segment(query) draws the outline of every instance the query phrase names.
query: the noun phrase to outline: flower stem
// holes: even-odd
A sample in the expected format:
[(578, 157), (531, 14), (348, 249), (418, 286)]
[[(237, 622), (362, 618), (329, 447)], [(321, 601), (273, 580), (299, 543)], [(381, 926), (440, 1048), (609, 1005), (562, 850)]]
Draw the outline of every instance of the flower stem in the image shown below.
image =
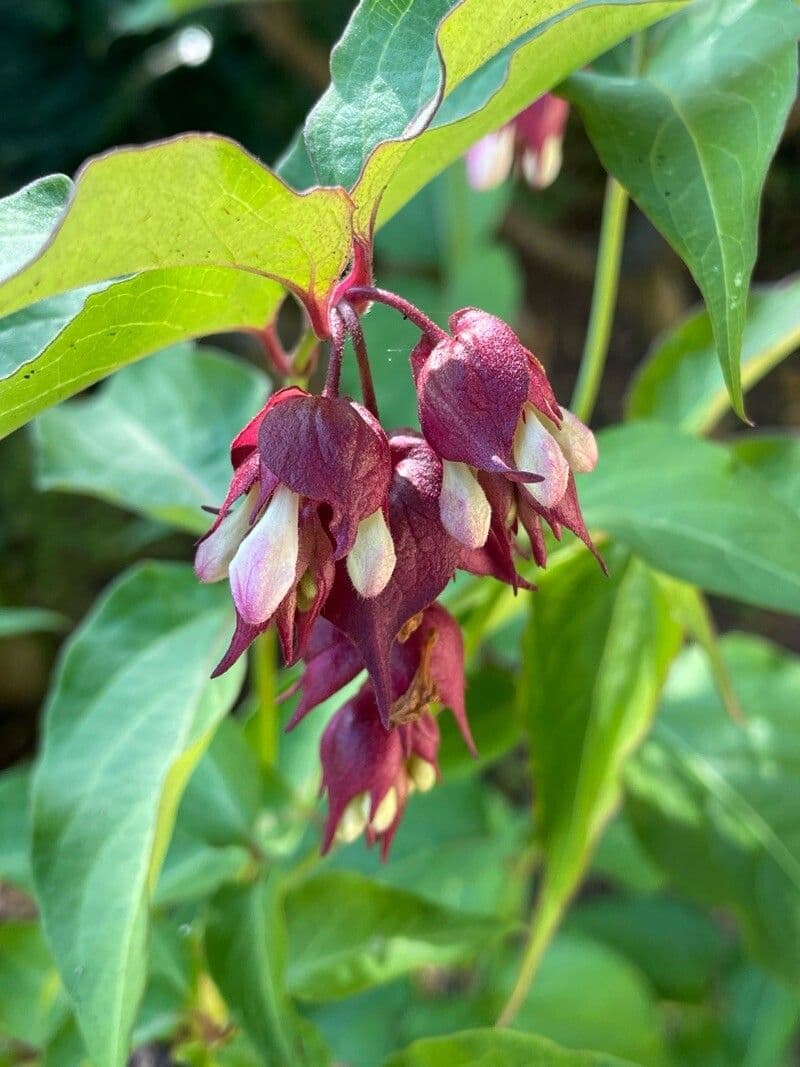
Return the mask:
[(267, 357), (278, 376), (286, 379), (292, 373), (291, 362), (280, 340), (275, 323), (271, 321), (261, 330), (261, 337)]
[(379, 418), (376, 395), (364, 335), (359, 318), (354, 309), (346, 300), (342, 300), (338, 306), (344, 322), (345, 328), (351, 337), (358, 364), (360, 382), (363, 404), (377, 419)]
[(336, 397), (339, 393), (339, 385), (345, 336), (345, 332), (343, 320), (338, 310), (334, 308), (330, 312), (329, 323), (331, 338), (329, 360), (326, 382), (323, 393), (327, 397)]
[(590, 317), (578, 376), (570, 407), (582, 421), (588, 422), (594, 410), (608, 352), (617, 297), (628, 203), (627, 191), (615, 178), (609, 175), (607, 180)]
[(270, 628), (259, 635), (253, 645), (253, 676), (257, 698), (256, 723), (256, 749), (259, 761), (263, 767), (273, 766), (277, 761), (279, 733), (276, 676), (276, 642), (274, 629)]
[(434, 344), (449, 336), (437, 324), (407, 300), (389, 291), (374, 287), (352, 287), (346, 291), (348, 300), (356, 299), (379, 302), (393, 308), (418, 327)]

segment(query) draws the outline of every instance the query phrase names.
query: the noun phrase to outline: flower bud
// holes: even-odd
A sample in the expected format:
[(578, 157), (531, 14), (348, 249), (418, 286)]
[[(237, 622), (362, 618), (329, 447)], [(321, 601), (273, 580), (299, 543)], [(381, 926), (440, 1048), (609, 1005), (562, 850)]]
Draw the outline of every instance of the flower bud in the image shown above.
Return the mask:
[(406, 768), (410, 781), (416, 790), (423, 793), (430, 791), (436, 783), (437, 779), (436, 767), (431, 763), (415, 754), (407, 763)]
[(552, 508), (565, 496), (569, 475), (569, 463), (554, 437), (544, 426), (532, 404), (525, 404), (514, 442), (514, 459), (518, 469), (542, 476), (542, 481), (528, 484), (527, 491), (542, 507)]
[(242, 542), (230, 565), (230, 579), (233, 598), (240, 615), (250, 625), (262, 625), (273, 615), (283, 599), (295, 583), (299, 545), (298, 532), (298, 495), (281, 484), (275, 491), (263, 515)]
[(355, 589), (365, 598), (372, 598), (381, 593), (388, 583), (394, 570), (396, 559), (394, 544), (381, 508), (360, 521), (354, 545), (347, 556), (346, 564), (348, 573)]
[(480, 548), (484, 545), (488, 536), (491, 518), (491, 508), (484, 492), (470, 467), (463, 463), (444, 460), (442, 486), (439, 500), (442, 523), (446, 530), (458, 541), (470, 549)]
[(361, 793), (352, 799), (346, 807), (336, 827), (334, 834), (334, 841), (343, 844), (349, 844), (357, 840), (367, 826), (369, 810), (369, 793)]
[(562, 409), (563, 416), (561, 426), (549, 425), (547, 420), (542, 419), (553, 437), (557, 441), (569, 464), (571, 470), (581, 473), (591, 472), (595, 468), (598, 458), (598, 451), (595, 437), (590, 429), (570, 411)]
[(499, 185), (508, 177), (513, 164), (515, 149), (515, 134), (512, 126), (506, 126), (480, 139), (467, 151), (466, 160), (468, 182), (473, 189), (482, 190), (492, 189)]
[(531, 188), (538, 190), (544, 190), (553, 183), (560, 172), (563, 159), (562, 140), (560, 136), (551, 135), (546, 137), (539, 149), (528, 148), (523, 151), (521, 157), (521, 167), (524, 178)]
[(399, 805), (396, 787), (391, 787), (379, 803), (375, 812), (370, 821), (370, 829), (377, 834), (382, 834), (390, 828), (397, 816)]

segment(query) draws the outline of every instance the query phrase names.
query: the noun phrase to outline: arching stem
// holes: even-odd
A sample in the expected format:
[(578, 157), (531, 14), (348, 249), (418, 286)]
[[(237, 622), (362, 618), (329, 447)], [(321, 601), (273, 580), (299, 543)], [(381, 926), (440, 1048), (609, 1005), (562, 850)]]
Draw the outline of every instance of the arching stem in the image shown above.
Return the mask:
[(375, 417), (379, 418), (377, 402), (365, 340), (359, 317), (352, 307), (346, 300), (342, 300), (338, 306), (346, 330), (352, 340), (358, 364), (360, 382), (363, 404)]
[(346, 291), (348, 301), (359, 300), (372, 301), (382, 303), (396, 310), (420, 329), (433, 343), (437, 343), (449, 336), (437, 324), (407, 300), (389, 291), (374, 287), (352, 287)]

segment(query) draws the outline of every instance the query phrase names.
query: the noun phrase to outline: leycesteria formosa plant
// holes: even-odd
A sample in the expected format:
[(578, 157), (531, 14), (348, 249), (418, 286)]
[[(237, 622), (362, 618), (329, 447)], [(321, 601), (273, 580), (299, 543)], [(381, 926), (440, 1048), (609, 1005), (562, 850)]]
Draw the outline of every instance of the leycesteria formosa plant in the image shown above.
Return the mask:
[[(24, 704), (26, 741), (2, 724), (11, 771), (0, 773), (0, 1065), (121, 1067), (160, 1061), (196, 1067), (413, 1067), (789, 1062), (796, 1038), (800, 959), (797, 656), (752, 635), (717, 636), (713, 614), (786, 637), (785, 619), (800, 612), (799, 442), (780, 430), (793, 411), (791, 375), (754, 397), (749, 417), (775, 426), (752, 435), (744, 392), (798, 347), (800, 279), (752, 287), (763, 193), (768, 279), (791, 257), (797, 130), (786, 121), (796, 97), (800, 13), (794, 0), (345, 0), (321, 4), (80, 3), (15, 5), (3, 57), (22, 33), (50, 35), (31, 78), (38, 105), (23, 120), (59, 133), (54, 169), (73, 167), (71, 130), (94, 156), (71, 179), (55, 173), (0, 199), (0, 436), (37, 421), (0, 448), (0, 672), (1, 704)], [(158, 136), (176, 117), (160, 113), (176, 63), (203, 86), (192, 106), (229, 94), (227, 120), (249, 143), (200, 132), (111, 151), (103, 138), (125, 120), (131, 137)], [(87, 45), (77, 93), (71, 75), (53, 122), (50, 62), (76, 38)], [(39, 130), (16, 132), (0, 154), (8, 184), (20, 158), (38, 159)], [(284, 85), (290, 69), (327, 86), (295, 137), (304, 92)], [(30, 714), (61, 632), (72, 620), (38, 719)], [(352, 16), (321, 71), (315, 35)], [(93, 105), (119, 66), (111, 116)], [(69, 492), (100, 499), (70, 509)], [(637, 365), (624, 400), (621, 373)]]

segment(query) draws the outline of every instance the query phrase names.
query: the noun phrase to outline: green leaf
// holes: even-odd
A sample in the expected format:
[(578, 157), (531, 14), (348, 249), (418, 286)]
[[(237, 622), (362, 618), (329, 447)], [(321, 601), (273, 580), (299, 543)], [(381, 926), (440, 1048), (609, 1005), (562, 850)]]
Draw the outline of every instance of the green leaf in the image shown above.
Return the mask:
[(242, 668), (211, 683), (208, 677), (229, 636), (232, 614), (223, 590), (198, 585), (190, 567), (149, 563), (123, 575), (103, 597), (67, 645), (47, 704), (43, 745), (33, 784), (33, 871), (45, 932), (73, 1006), (91, 1058), (104, 1067), (118, 1067), (125, 1062), (131, 1029), (144, 984), (149, 894), (163, 859), (181, 790), (218, 722), (232, 704), (241, 683)]
[(65, 208), (72, 188), (70, 179), (62, 175), (53, 175), (33, 182), (11, 195), (0, 200), (0, 278), (5, 279), (14, 273), (40, 251)]
[[(332, 58), (332, 84), (310, 115), (305, 130), (306, 144), (320, 181), (355, 185), (356, 227), (365, 233), (380, 202), (379, 222), (385, 221), (478, 138), (503, 124), (574, 69), (586, 63), (624, 37), (682, 7), (681, 0), (630, 2), (550, 0), (533, 8), (527, 0), (511, 0), (501, 5), (485, 0), (413, 0), (400, 6), (387, 0), (361, 0)], [(296, 164), (297, 151), (288, 157)]]
[(210, 523), (200, 507), (221, 503), (231, 475), (226, 445), (263, 404), (269, 388), (265, 377), (255, 369), (210, 350), (184, 345), (120, 372), (99, 393), (45, 413), (36, 423), (37, 477), (39, 488), (90, 494), (195, 534), (204, 532)]
[(166, 26), (190, 15), (236, 2), (241, 3), (248, 0), (116, 0), (110, 28), (117, 34), (141, 34), (162, 26)]
[(5, 400), (0, 422), (0, 434), (8, 433), (48, 406), (61, 401), (133, 361), (179, 341), (203, 335), (240, 329), (257, 330), (274, 317), (285, 290), (271, 279), (229, 268), (205, 267), (167, 268), (143, 273), (109, 286), (93, 286), (45, 300), (0, 319), (0, 394)]
[(692, 438), (658, 423), (636, 423), (602, 432), (598, 437), (600, 460), (594, 475), (580, 478), (579, 491), (585, 517), (591, 528), (607, 532), (622, 541), (654, 567), (712, 592), (751, 604), (786, 611), (800, 612), (800, 527), (797, 514), (769, 491), (769, 486), (735, 461), (723, 446)]
[[(263, 299), (263, 324), (274, 311), (278, 283), (299, 294), (316, 313), (349, 259), (351, 202), (342, 189), (319, 189), (300, 196), (233, 142), (216, 136), (193, 134), (139, 148), (122, 149), (93, 160), (82, 170), (63, 218), (40, 253), (0, 286), (0, 314), (8, 314), (69, 290), (143, 274), (90, 299), (72, 343), (89, 346), (89, 330), (113, 340), (119, 332), (117, 355), (83, 376), (83, 358), (70, 357), (64, 387), (56, 389), (57, 377), (52, 371), (53, 353), (45, 363), (51, 376), (43, 403), (26, 394), (24, 374), (36, 374), (39, 360), (29, 354), (24, 373), (13, 374), (0, 387), (3, 408), (13, 409), (2, 427), (7, 432), (38, 409), (129, 361), (173, 341), (214, 329), (208, 320), (215, 317), (228, 322), (215, 328), (254, 327), (255, 299)], [(134, 313), (134, 305), (141, 299), (147, 316), (143, 326)], [(208, 307), (202, 291), (207, 278), (214, 298)], [(248, 277), (255, 275), (258, 294), (248, 293)], [(244, 286), (243, 304), (235, 290)]]
[(68, 1014), (68, 1004), (37, 922), (6, 922), (0, 923), (0, 1034), (37, 1048), (46, 1042)]
[(708, 992), (719, 971), (723, 953), (723, 940), (720, 932), (705, 912), (684, 900), (659, 894), (646, 897), (626, 896), (590, 901), (574, 909), (567, 921), (567, 931), (575, 930), (592, 937), (622, 954), (645, 975), (659, 996), (669, 1000), (700, 1001)]
[(237, 721), (229, 717), (221, 722), (210, 745), (193, 772), (179, 805), (174, 831), (154, 895), (154, 903), (161, 907), (209, 896), (227, 882), (243, 880), (253, 874), (256, 850), (253, 829), (260, 807), (262, 785), (258, 765)]
[(15, 766), (4, 771), (0, 776), (0, 880), (7, 881), (26, 891), (32, 891), (32, 877), (30, 867), (30, 836), (29, 813), (31, 770), (30, 766)]
[(394, 1054), (385, 1062), (385, 1067), (452, 1067), (455, 1063), (462, 1067), (547, 1067), (622, 1067), (624, 1061), (600, 1053), (568, 1051), (543, 1038), (506, 1030), (487, 1029), (466, 1031), (439, 1038), (431, 1038), (418, 1041), (405, 1050)]
[[(514, 1028), (539, 1034), (573, 1049), (591, 1048), (638, 1063), (658, 1067), (667, 1063), (665, 1046), (661, 1024), (653, 996), (641, 972), (616, 951), (583, 935), (566, 931), (559, 934), (546, 953), (534, 983), (514, 1021)], [(515, 974), (518, 958), (509, 954), (506, 958)], [(587, 996), (575, 995), (579, 991), (595, 991)]]
[(489, 917), (448, 910), (409, 893), (376, 884), (355, 873), (337, 872), (313, 877), (287, 895), (286, 906), (290, 948), (287, 980), (291, 992), (305, 1000), (322, 1001), (348, 996), (428, 964), (448, 965), (468, 958), (504, 931), (504, 925)]
[(227, 1002), (234, 1019), (241, 1025), (266, 1064), (321, 1065), (329, 1062), (321, 1039), (310, 1023), (299, 1016), (286, 995), (284, 980), (287, 952), (286, 929), (278, 874), (272, 874), (266, 881), (224, 890), (214, 898), (206, 932), (206, 949), (211, 974)]
[(527, 724), (535, 785), (537, 836), (544, 855), (544, 871), (531, 934), (541, 953), (583, 875), (598, 837), (618, 802), (623, 763), (648, 729), (670, 661), (678, 651), (682, 634), (670, 614), (658, 582), (645, 565), (617, 551), (609, 554), (610, 580), (604, 577), (589, 554), (548, 573), (531, 605), (531, 613), (523, 644), (524, 675), (520, 689), (520, 708)]
[(640, 840), (677, 888), (705, 904), (728, 908), (736, 915), (753, 956), (767, 967), (796, 984), (800, 981), (800, 824), (796, 784), (800, 737), (796, 715), (800, 693), (800, 660), (755, 637), (733, 636), (723, 639), (723, 650), (747, 719), (745, 727), (733, 725), (721, 705), (703, 655), (695, 648), (684, 653), (675, 665), (654, 730), (627, 770), (626, 783), (629, 810)]
[(772, 494), (800, 514), (800, 441), (796, 435), (758, 433), (735, 439), (731, 442), (731, 450), (736, 459), (747, 470), (756, 474), (767, 483)]
[[(703, 434), (712, 429), (729, 407), (729, 397), (719, 370), (711, 320), (707, 311), (699, 311), (688, 318), (656, 344), (636, 376), (628, 396), (626, 414), (629, 419), (651, 418), (681, 427), (692, 433)], [(741, 365), (743, 390), (748, 390), (800, 345), (800, 279), (794, 278), (775, 285), (756, 289), (749, 296), (742, 344)]]
[(69, 625), (69, 620), (58, 612), (36, 608), (0, 608), (0, 639), (34, 633), (64, 631)]
[(797, 37), (800, 30), (800, 14), (791, 0), (742, 0), (732, 8), (729, 0), (706, 0), (691, 7), (646, 38), (640, 72), (630, 76), (587, 72), (574, 75), (568, 85), (569, 98), (576, 104), (603, 165), (627, 188), (629, 194), (685, 261), (705, 299), (711, 318), (718, 356), (734, 411), (745, 418), (739, 365), (749, 283), (756, 255), (759, 203), (764, 180), (797, 90)]

